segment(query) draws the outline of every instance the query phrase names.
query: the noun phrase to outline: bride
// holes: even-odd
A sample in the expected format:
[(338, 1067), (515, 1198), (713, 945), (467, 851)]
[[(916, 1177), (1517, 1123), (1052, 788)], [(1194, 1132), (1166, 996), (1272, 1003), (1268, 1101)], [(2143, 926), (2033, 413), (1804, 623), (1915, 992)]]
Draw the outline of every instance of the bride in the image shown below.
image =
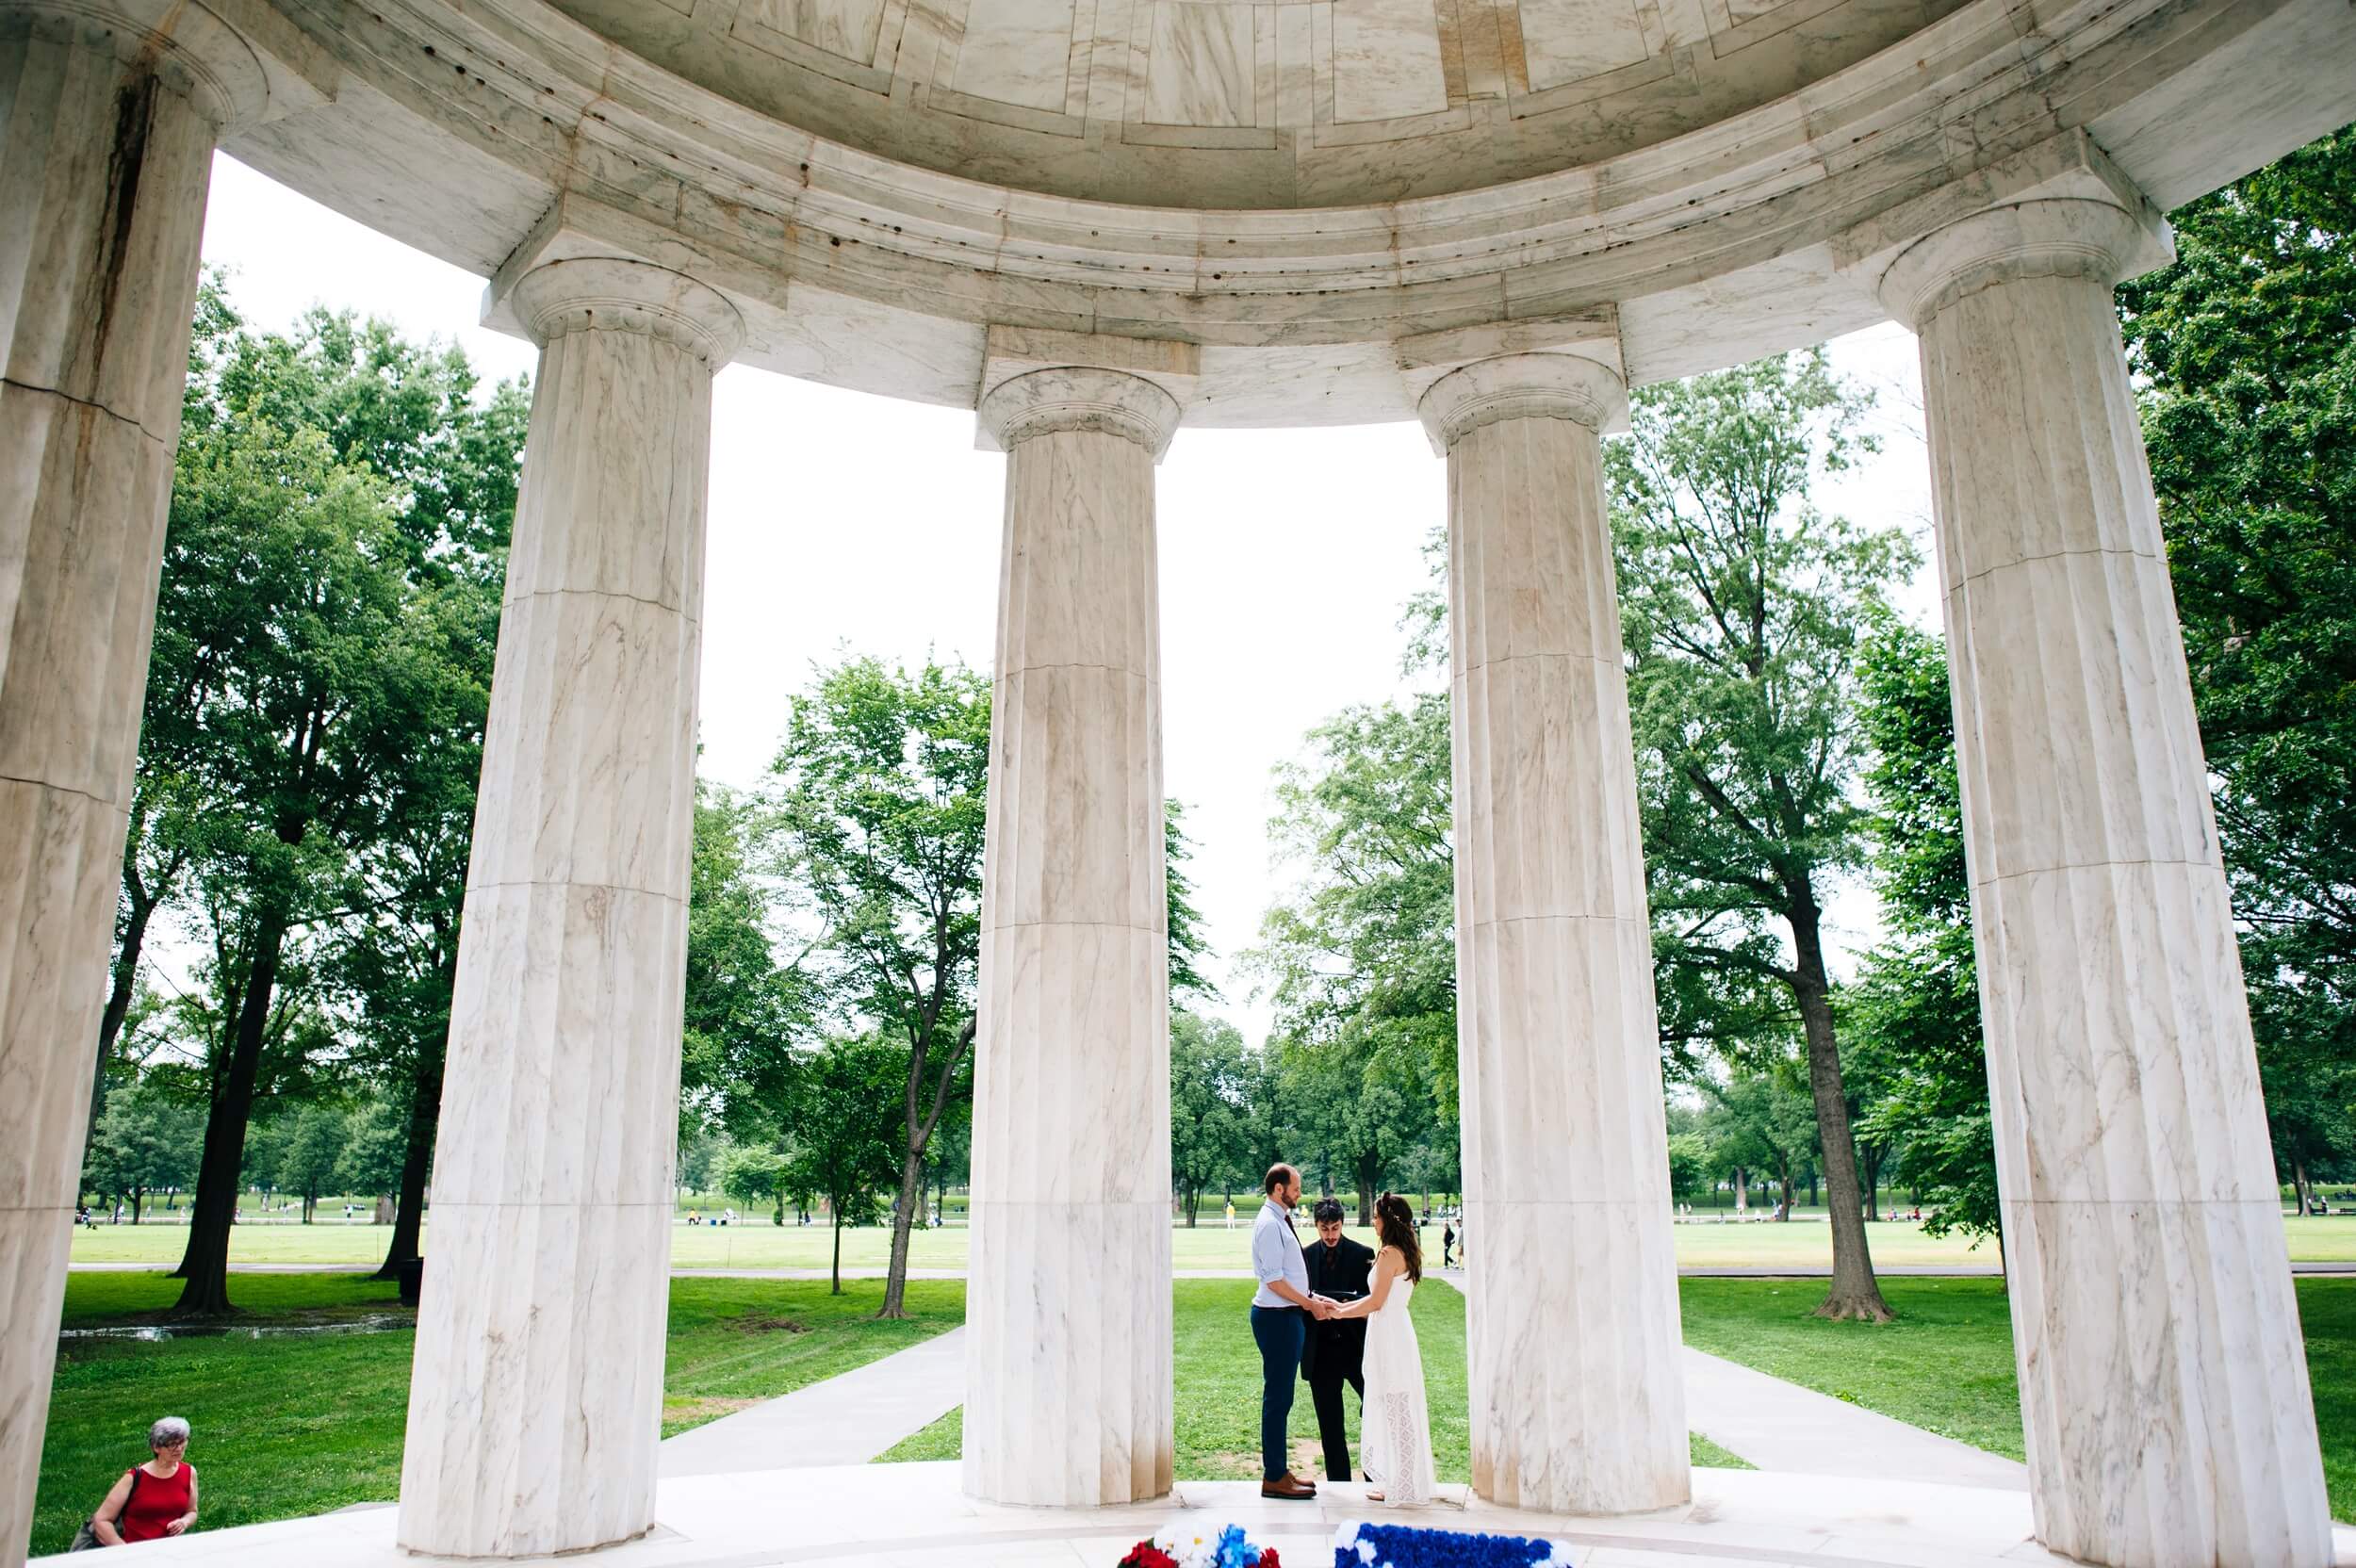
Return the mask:
[(1418, 1344), (1408, 1310), (1421, 1273), (1420, 1245), (1411, 1212), (1403, 1198), (1385, 1192), (1374, 1207), (1379, 1250), (1369, 1295), (1334, 1310), (1334, 1318), (1366, 1317), (1368, 1321), (1363, 1365), (1365, 1383), (1362, 1396), (1364, 1468), (1374, 1484), (1366, 1494), (1367, 1500), (1411, 1506), (1432, 1501), (1435, 1490), (1424, 1382)]

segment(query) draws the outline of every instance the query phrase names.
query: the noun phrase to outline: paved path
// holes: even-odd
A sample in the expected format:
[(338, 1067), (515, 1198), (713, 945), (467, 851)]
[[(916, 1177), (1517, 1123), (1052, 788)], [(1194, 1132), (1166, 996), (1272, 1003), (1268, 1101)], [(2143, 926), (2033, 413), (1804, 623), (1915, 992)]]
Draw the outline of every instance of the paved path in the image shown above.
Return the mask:
[(664, 1478), (865, 1463), (957, 1407), (963, 1395), (965, 1329), (957, 1328), (880, 1360), (663, 1440), (659, 1448), (659, 1474)]
[(1683, 1349), (1688, 1427), (1763, 1470), (2021, 1491), (2028, 1487), (2024, 1465), (1688, 1347)]

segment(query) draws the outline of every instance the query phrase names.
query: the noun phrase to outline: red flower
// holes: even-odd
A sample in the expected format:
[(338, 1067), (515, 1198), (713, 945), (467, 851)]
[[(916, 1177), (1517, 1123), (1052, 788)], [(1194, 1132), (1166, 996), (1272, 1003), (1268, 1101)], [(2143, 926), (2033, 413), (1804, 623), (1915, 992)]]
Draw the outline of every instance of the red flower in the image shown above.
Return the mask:
[(1175, 1560), (1158, 1549), (1149, 1541), (1141, 1541), (1121, 1562), (1119, 1568), (1177, 1568)]
[(1258, 1560), (1258, 1568), (1281, 1568), (1277, 1552), (1272, 1548), (1263, 1548)]

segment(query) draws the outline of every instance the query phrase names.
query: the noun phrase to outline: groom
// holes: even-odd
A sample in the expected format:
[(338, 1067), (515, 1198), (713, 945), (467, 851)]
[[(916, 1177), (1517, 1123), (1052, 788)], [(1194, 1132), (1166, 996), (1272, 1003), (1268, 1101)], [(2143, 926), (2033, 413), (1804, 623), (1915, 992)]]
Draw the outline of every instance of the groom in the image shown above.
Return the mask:
[(1289, 1217), (1301, 1195), (1301, 1174), (1289, 1164), (1278, 1163), (1264, 1177), (1265, 1202), (1252, 1230), (1252, 1262), (1258, 1287), (1252, 1298), (1250, 1322), (1263, 1361), (1264, 1383), (1262, 1405), (1263, 1497), (1288, 1500), (1314, 1500), (1316, 1486), (1292, 1476), (1286, 1458), (1286, 1427), (1311, 1318), (1323, 1320), (1333, 1304), (1309, 1292), (1306, 1261)]

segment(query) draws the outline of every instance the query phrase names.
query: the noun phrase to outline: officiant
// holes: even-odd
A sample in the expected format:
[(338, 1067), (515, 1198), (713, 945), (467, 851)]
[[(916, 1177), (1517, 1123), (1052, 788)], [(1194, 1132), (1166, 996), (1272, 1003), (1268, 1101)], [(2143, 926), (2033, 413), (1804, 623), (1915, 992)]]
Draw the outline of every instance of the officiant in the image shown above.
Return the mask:
[[(1365, 1389), (1362, 1366), (1367, 1324), (1365, 1317), (1310, 1323), (1302, 1361), (1302, 1376), (1310, 1385), (1329, 1480), (1347, 1481), (1352, 1478), (1342, 1394), (1345, 1383), (1357, 1391), (1363, 1414)], [(1321, 1199), (1313, 1210), (1318, 1238), (1304, 1249), (1311, 1293), (1338, 1301), (1353, 1300), (1366, 1296), (1375, 1254), (1371, 1249), (1344, 1235), (1344, 1209), (1335, 1199)]]

